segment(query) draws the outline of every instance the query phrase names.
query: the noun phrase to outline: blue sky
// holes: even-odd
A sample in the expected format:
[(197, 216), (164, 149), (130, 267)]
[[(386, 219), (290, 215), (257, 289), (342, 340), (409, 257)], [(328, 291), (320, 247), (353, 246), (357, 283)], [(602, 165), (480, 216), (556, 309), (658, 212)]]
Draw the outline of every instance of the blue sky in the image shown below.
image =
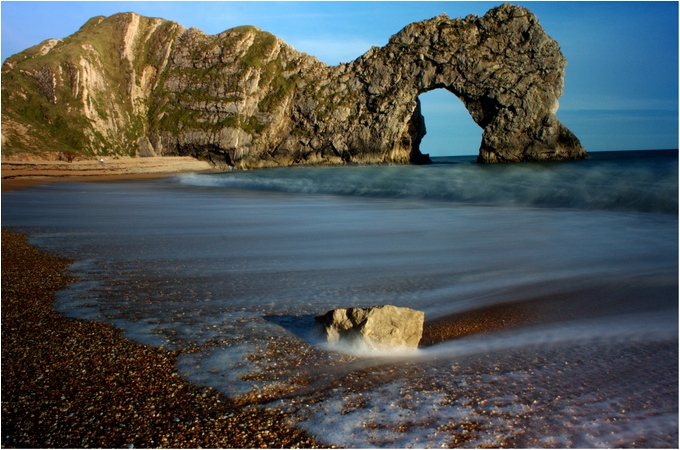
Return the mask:
[[(514, 2), (533, 11), (550, 36), (558, 42), (568, 62), (564, 94), (561, 98), (557, 117), (577, 135), (588, 151), (678, 148), (678, 3), (674, 1), (660, 2), (585, 2)], [(463, 17), (471, 13), (480, 15), (503, 2), (390, 2), (311, 2), (192, 2), (170, 1), (135, 2), (93, 2), (77, 1), (57, 2), (1, 1), (1, 60), (49, 38), (63, 38), (73, 33), (91, 17), (129, 11), (179, 22), (186, 27), (196, 27), (211, 35), (239, 25), (254, 25), (279, 37), (297, 49), (310, 54), (331, 65), (353, 60), (373, 46), (384, 46), (390, 37), (409, 23), (430, 18), (445, 12), (451, 17)], [(439, 90), (420, 95), (428, 133), (422, 144), (422, 151), (434, 155), (477, 154), (482, 133), (457, 98), (446, 91)]]

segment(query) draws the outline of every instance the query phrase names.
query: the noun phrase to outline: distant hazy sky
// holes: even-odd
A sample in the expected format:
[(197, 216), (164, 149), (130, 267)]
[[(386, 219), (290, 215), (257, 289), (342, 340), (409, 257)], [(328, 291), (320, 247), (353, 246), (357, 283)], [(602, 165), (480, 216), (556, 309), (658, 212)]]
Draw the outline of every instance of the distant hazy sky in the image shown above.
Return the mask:
[[(560, 100), (559, 119), (577, 135), (588, 151), (678, 148), (678, 2), (514, 2), (533, 11), (548, 34), (558, 42), (568, 62), (564, 95)], [(287, 2), (192, 2), (170, 1), (133, 2), (57, 2), (1, 1), (1, 57), (3, 61), (9, 56), (49, 38), (63, 38), (75, 32), (91, 17), (131, 11), (147, 16), (167, 19), (214, 34), (239, 25), (254, 25), (277, 36), (299, 50), (315, 56), (330, 65), (352, 61), (373, 46), (384, 46), (390, 37), (409, 23), (431, 18), (445, 12), (452, 18), (475, 14), (479, 16), (503, 2)], [(421, 95), (428, 134), (423, 141), (422, 151), (434, 155), (477, 154), (482, 131), (472, 120), (460, 101), (447, 91), (438, 90)]]

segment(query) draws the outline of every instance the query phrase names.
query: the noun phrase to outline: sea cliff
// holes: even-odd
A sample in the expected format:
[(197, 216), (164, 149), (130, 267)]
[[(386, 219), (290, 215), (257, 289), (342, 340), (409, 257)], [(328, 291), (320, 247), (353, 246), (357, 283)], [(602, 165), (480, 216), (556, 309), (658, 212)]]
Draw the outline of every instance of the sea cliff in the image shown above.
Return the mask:
[(267, 167), (305, 164), (386, 163), (429, 163), (429, 157), (420, 152), (420, 143), (426, 132), (418, 95), (442, 87), (459, 97), (483, 131), (478, 160), (484, 162), (578, 159), (588, 156), (578, 140), (555, 116), (563, 90), (566, 61), (557, 43), (547, 35), (530, 10), (506, 4), (488, 11), (484, 16), (452, 19), (445, 15), (408, 25), (389, 39), (387, 46), (374, 48), (350, 63), (330, 67), (309, 54), (301, 53), (273, 35), (251, 26), (237, 27), (212, 36), (169, 21), (126, 13), (92, 18), (78, 31), (64, 40), (51, 39), (8, 58), (2, 66), (2, 155), (68, 152), (83, 156), (193, 156), (222, 169)]

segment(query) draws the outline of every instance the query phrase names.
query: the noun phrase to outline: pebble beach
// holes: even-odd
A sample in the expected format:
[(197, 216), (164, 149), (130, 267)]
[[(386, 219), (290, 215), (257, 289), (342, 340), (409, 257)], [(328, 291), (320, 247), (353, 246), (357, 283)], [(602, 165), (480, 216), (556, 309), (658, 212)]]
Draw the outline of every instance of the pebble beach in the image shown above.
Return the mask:
[[(34, 175), (6, 177), (3, 163), (2, 306), (2, 447), (174, 447), (292, 448), (296, 447), (389, 448), (424, 447), (637, 447), (677, 447), (677, 254), (665, 248), (677, 233), (677, 222), (661, 213), (607, 214), (502, 208), (483, 208), (390, 200), (245, 192), (213, 186), (249, 177), (295, 176), (295, 182), (319, 175), (371, 178), (369, 169), (263, 171), (257, 173), (173, 176), (162, 180), (119, 180), (117, 172), (85, 178), (103, 183), (57, 183), (23, 190), (23, 186), (77, 178)], [(305, 333), (314, 317), (336, 304), (340, 298), (377, 304), (396, 301), (427, 311), (420, 351), (413, 355), (359, 355), (336, 351), (308, 340)], [(509, 235), (531, 244), (543, 229), (551, 229), (551, 245), (523, 253), (525, 246), (484, 231), (501, 225), (517, 229)], [(400, 175), (401, 168), (380, 168), (382, 175)], [(516, 278), (540, 270), (541, 280)], [(444, 166), (446, 174), (467, 170)], [(631, 273), (631, 262), (646, 269)], [(585, 270), (601, 275), (584, 279)], [(123, 177), (163, 176), (151, 173)], [(328, 237), (327, 222), (335, 224)]]
[[(176, 353), (138, 344), (123, 337), (121, 331), (108, 325), (67, 318), (55, 312), (53, 306), (55, 292), (73, 281), (66, 271), (70, 261), (48, 254), (28, 244), (24, 234), (2, 229), (2, 448), (76, 448), (97, 447), (120, 448), (149, 447), (190, 448), (256, 448), (281, 447), (319, 448), (313, 438), (284, 424), (283, 412), (275, 409), (266, 410), (235, 404), (217, 391), (185, 382), (176, 371)], [(81, 180), (96, 181), (166, 175), (178, 172), (206, 169), (202, 163), (190, 158), (151, 158), (102, 164), (95, 161), (67, 163), (49, 161), (2, 163), (3, 191), (63, 180)]]
[(69, 262), (40, 251), (27, 243), (24, 235), (3, 229), (2, 234), (2, 448), (166, 447), (177, 448), (223, 447), (236, 448), (298, 447), (317, 448), (317, 443), (304, 433), (286, 426), (282, 411), (236, 405), (213, 389), (196, 386), (186, 382), (176, 373), (175, 353), (137, 344), (121, 336), (121, 332), (107, 325), (65, 318), (52, 309), (53, 294), (72, 280), (64, 271)]
[[(23, 234), (3, 229), (2, 234), (2, 431), (2, 447), (7, 448), (87, 447), (254, 448), (319, 448), (320, 444), (303, 432), (286, 425), (284, 412), (277, 409), (263, 409), (234, 402), (214, 390), (185, 382), (177, 372), (176, 353), (138, 344), (123, 337), (121, 331), (105, 324), (67, 318), (55, 312), (52, 305), (55, 292), (74, 280), (65, 272), (70, 262), (46, 253), (27, 243)], [(466, 333), (441, 320), (426, 330), (425, 340), (429, 343)], [(498, 327), (498, 322), (478, 317), (476, 330)]]

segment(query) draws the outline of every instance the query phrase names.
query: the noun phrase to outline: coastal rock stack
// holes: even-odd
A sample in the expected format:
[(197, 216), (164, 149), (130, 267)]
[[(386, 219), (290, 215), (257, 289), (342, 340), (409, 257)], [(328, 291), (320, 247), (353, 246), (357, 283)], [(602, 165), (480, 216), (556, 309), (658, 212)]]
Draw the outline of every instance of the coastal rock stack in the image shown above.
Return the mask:
[(331, 67), (293, 48), (271, 34), (250, 26), (238, 27), (213, 36), (167, 21), (127, 13), (93, 18), (77, 32), (64, 40), (49, 40), (7, 59), (2, 68), (2, 93), (3, 153), (57, 151), (88, 155), (193, 156), (224, 169), (313, 164), (378, 163), (427, 163), (430, 159), (419, 151), (426, 129), (417, 96), (442, 87), (460, 98), (483, 133), (478, 160), (482, 162), (576, 159), (587, 157), (578, 139), (554, 116), (562, 93), (566, 62), (557, 43), (547, 35), (534, 15), (527, 9), (506, 4), (490, 10), (486, 15), (452, 19), (444, 15), (409, 25), (392, 37), (384, 48), (374, 47), (353, 62)]

